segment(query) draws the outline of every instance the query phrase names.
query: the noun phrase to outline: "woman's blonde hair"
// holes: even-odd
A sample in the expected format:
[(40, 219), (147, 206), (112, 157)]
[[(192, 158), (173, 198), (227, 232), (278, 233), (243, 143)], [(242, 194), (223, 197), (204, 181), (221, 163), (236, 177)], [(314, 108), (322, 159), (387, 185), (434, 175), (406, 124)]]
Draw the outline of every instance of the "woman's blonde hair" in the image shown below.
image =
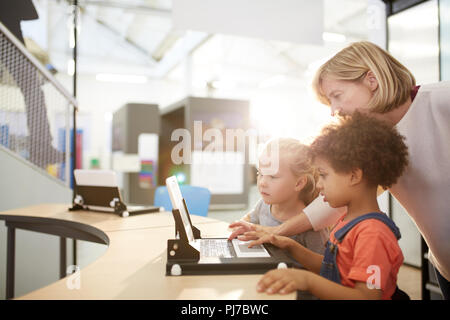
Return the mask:
[(313, 201), (317, 197), (319, 192), (316, 187), (316, 183), (318, 180), (318, 173), (316, 169), (313, 165), (309, 147), (303, 144), (298, 140), (291, 138), (277, 138), (269, 141), (266, 145), (266, 149), (274, 146), (278, 147), (279, 156), (289, 156), (289, 166), (294, 176), (297, 177), (305, 176), (307, 180), (305, 185), (299, 194), (299, 198), (307, 205)]
[(373, 112), (380, 113), (386, 113), (396, 108), (406, 102), (415, 84), (415, 78), (409, 70), (387, 52), (371, 42), (362, 41), (353, 43), (339, 52), (333, 57), (321, 66), (314, 76), (312, 86), (318, 100), (326, 105), (330, 105), (330, 102), (321, 89), (321, 82), (326, 77), (330, 77), (337, 80), (358, 81), (363, 79), (367, 72), (372, 71), (376, 78), (378, 83), (378, 87), (367, 107)]

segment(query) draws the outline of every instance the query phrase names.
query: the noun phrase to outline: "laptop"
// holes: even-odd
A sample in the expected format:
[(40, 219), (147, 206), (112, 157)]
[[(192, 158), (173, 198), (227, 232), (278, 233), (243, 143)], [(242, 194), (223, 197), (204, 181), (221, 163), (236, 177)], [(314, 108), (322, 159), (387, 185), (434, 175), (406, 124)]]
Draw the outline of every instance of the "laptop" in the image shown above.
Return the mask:
[(104, 212), (116, 213), (125, 217), (131, 215), (135, 215), (139, 214), (157, 212), (161, 211), (161, 207), (149, 206), (126, 205), (122, 200), (117, 181), (117, 177), (115, 171), (105, 170), (94, 170), (76, 169), (74, 172), (76, 188), (76, 194), (73, 205), (80, 209)]
[(168, 275), (175, 275), (172, 268), (176, 263), (181, 270), (183, 274), (241, 274), (264, 273), (269, 270), (280, 267), (292, 267), (296, 262), (282, 250), (270, 244), (265, 244), (248, 248), (248, 242), (241, 241), (237, 239), (229, 240), (226, 238), (200, 238), (198, 229), (193, 226), (190, 217), (185, 200), (183, 198), (176, 177), (173, 176), (166, 179), (166, 184), (172, 205), (175, 221), (179, 212), (181, 226), (186, 243), (185, 244), (189, 249), (193, 249), (198, 252), (198, 259), (194, 258), (189, 262), (185, 253), (179, 262), (176, 258), (171, 258), (171, 253), (175, 252), (168, 247), (168, 259), (166, 271)]

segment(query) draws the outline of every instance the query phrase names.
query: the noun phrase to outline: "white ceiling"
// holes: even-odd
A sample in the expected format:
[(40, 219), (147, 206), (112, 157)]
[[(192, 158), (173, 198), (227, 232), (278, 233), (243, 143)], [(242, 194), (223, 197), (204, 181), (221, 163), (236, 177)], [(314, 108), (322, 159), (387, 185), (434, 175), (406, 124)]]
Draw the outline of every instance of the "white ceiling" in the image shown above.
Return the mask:
[[(189, 31), (184, 32), (174, 31), (172, 17), (172, 0), (78, 0), (80, 7), (77, 71), (79, 75), (77, 100), (85, 117), (80, 117), (80, 125), (85, 127), (90, 136), (88, 150), (95, 154), (108, 153), (109, 140), (111, 114), (128, 102), (156, 103), (163, 108), (189, 94), (194, 95), (244, 99), (250, 101), (250, 116), (253, 126), (265, 134), (273, 136), (287, 136), (302, 139), (314, 136), (323, 124), (331, 120), (329, 111), (308, 95), (306, 85), (311, 78), (315, 68), (350, 42), (369, 39), (370, 31), (367, 24), (369, 4), (379, 0), (310, 0), (323, 2), (325, 39), (322, 45), (291, 43), (228, 35)], [(70, 27), (72, 23), (70, 0), (33, 0), (40, 16), (40, 20), (23, 22), (24, 35), (31, 38), (44, 50), (59, 73), (58, 79), (71, 89), (72, 79), (67, 75), (69, 62), (72, 58)], [(148, 82), (139, 84), (99, 82), (96, 76), (102, 73), (147, 76)]]
[[(293, 79), (297, 82), (302, 82), (310, 69), (348, 43), (352, 41), (367, 39), (368, 31), (366, 26), (367, 12), (367, 0), (324, 0), (324, 32), (335, 33), (346, 36), (344, 42), (324, 41), (323, 45), (298, 44), (199, 32), (177, 32), (172, 29), (171, 0), (79, 0), (80, 10), (78, 53), (78, 72), (82, 74), (93, 74), (104, 73), (145, 75), (152, 78), (181, 81), (185, 78), (183, 62), (192, 53), (192, 78), (196, 85), (214, 80), (233, 81), (239, 85), (260, 86), (274, 77), (279, 80)], [(61, 72), (67, 72), (67, 65), (73, 52), (70, 46), (70, 29), (71, 21), (69, 1), (34, 0), (40, 15), (40, 22), (46, 26), (47, 34), (41, 46), (48, 50), (51, 62)]]

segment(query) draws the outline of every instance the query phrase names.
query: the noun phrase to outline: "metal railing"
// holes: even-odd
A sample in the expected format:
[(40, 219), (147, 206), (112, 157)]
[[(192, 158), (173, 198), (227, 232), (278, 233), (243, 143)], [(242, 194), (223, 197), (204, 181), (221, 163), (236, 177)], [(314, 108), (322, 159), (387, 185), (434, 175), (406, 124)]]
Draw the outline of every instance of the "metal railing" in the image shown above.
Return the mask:
[(0, 148), (5, 149), (58, 179), (64, 181), (69, 187), (71, 170), (74, 164), (71, 158), (73, 133), (74, 112), (77, 108), (77, 102), (74, 98), (36, 58), (30, 54), (24, 46), (4, 25), (0, 23)]

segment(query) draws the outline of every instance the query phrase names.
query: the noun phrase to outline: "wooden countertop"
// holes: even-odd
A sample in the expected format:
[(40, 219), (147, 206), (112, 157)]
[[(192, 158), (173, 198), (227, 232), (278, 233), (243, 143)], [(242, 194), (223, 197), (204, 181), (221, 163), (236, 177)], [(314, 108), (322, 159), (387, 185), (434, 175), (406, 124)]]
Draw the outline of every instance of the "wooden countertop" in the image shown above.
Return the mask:
[[(0, 219), (8, 221), (35, 221), (83, 229), (87, 232), (93, 232), (106, 237), (109, 245), (104, 255), (80, 271), (78, 280), (71, 275), (56, 282), (18, 298), (19, 299), (191, 299), (198, 300), (245, 299), (259, 300), (270, 299), (295, 299), (297, 294), (282, 295), (269, 295), (256, 292), (256, 285), (262, 275), (239, 275), (165, 276), (167, 239), (174, 238), (174, 221), (170, 212), (164, 212), (140, 215), (123, 218), (114, 214), (83, 211), (68, 211), (69, 204), (42, 204), (13, 210), (0, 213)], [(208, 218), (192, 215), (191, 218), (194, 225), (202, 231), (202, 237), (225, 237), (229, 235), (228, 223)], [(73, 288), (75, 283), (79, 284), (79, 289)]]

